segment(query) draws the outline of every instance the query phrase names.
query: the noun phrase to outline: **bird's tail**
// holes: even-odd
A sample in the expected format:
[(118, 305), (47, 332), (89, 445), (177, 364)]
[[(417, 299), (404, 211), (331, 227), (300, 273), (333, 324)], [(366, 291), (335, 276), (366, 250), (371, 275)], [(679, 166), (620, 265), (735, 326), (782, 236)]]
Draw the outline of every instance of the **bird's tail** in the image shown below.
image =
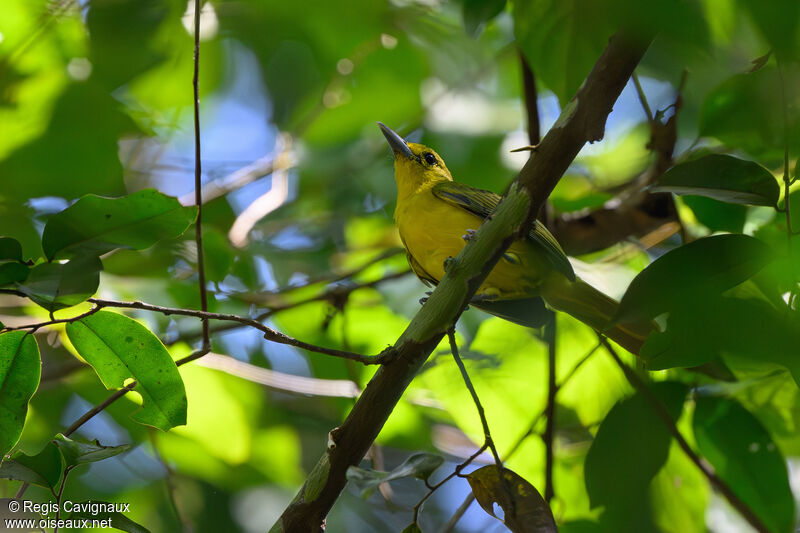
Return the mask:
[(565, 312), (607, 336), (637, 356), (645, 340), (650, 333), (656, 330), (657, 326), (653, 322), (647, 321), (618, 324), (608, 328), (610, 321), (615, 314), (619, 305), (617, 301), (601, 292), (579, 278), (572, 282), (565, 278), (559, 277), (560, 282), (555, 282), (542, 284), (541, 295), (550, 306), (557, 310)]

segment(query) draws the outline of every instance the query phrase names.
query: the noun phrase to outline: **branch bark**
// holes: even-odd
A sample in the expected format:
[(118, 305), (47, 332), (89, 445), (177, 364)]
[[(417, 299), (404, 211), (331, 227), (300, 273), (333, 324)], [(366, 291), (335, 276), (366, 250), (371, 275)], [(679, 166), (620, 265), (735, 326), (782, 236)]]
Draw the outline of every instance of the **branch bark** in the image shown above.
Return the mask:
[(519, 236), (527, 234), (546, 199), (583, 145), (602, 138), (607, 115), (648, 46), (649, 41), (620, 32), (612, 38), (579, 91), (565, 107), (560, 117), (538, 146), (536, 156), (528, 161), (512, 184), (495, 212), (479, 229), (475, 240), (467, 243), (456, 259), (450, 263), (445, 276), (393, 347), (394, 357), (378, 370), (342, 425), (330, 432), (326, 450), (300, 490), (271, 531), (304, 532), (322, 531), (325, 517), (345, 486), (347, 468), (361, 461), (410, 382), (433, 350), (460, 315), (473, 295), (509, 245)]

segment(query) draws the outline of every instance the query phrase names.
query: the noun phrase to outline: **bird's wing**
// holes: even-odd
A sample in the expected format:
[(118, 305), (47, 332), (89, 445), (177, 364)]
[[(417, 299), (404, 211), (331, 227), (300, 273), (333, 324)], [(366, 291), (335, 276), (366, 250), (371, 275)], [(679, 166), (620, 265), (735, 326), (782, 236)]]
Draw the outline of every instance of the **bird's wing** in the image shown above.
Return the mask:
[[(484, 219), (493, 211), (499, 202), (500, 196), (492, 192), (476, 188), (456, 182), (448, 181), (436, 184), (432, 189), (433, 194), (442, 200), (467, 210)], [(540, 222), (536, 221), (534, 226), (529, 235), (530, 241), (542, 252), (549, 263), (555, 268), (562, 273), (571, 281), (575, 281), (575, 274), (567, 257), (555, 238)]]

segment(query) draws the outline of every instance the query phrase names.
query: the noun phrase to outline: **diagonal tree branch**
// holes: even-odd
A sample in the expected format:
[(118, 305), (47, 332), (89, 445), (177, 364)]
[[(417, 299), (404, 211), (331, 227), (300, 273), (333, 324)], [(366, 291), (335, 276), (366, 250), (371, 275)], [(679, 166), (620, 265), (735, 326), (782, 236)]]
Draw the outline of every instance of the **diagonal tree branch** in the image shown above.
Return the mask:
[(342, 425), (329, 433), (327, 449), (296, 496), (271, 531), (321, 532), (325, 517), (345, 486), (347, 468), (361, 461), (410, 382), (433, 350), (460, 315), (473, 295), (507, 248), (519, 236), (527, 234), (546, 199), (583, 145), (602, 138), (606, 119), (621, 91), (647, 48), (649, 41), (620, 32), (612, 38), (579, 91), (567, 105), (558, 120), (539, 145), (535, 156), (528, 161), (492, 216), (479, 228), (476, 239), (469, 242), (455, 260), (450, 262), (445, 276), (393, 347), (394, 358), (378, 370)]

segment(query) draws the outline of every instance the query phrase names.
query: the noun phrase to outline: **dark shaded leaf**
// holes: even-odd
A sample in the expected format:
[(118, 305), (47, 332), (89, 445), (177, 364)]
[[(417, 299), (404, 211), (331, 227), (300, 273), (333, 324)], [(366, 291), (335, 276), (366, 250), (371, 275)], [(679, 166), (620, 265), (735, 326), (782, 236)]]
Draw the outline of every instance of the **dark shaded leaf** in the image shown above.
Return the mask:
[(54, 442), (61, 450), (68, 468), (83, 464), (100, 461), (127, 451), (131, 445), (109, 446), (103, 446), (96, 439), (93, 443), (76, 441), (59, 433), (55, 437)]
[[(550, 508), (533, 485), (509, 469), (503, 469), (503, 481), (501, 479), (496, 465), (488, 465), (474, 471), (467, 475), (467, 480), (477, 501), (486, 512), (501, 521), (514, 533), (554, 533), (558, 531)], [(494, 506), (498, 504), (504, 513), (502, 518), (495, 515)]]
[[(784, 118), (788, 124), (792, 152), (798, 148), (800, 119), (796, 110), (800, 94), (798, 90), (798, 81), (800, 74), (797, 69), (783, 68), (783, 80), (774, 65), (769, 65), (752, 73), (735, 75), (709, 92), (700, 111), (699, 134), (715, 137), (729, 147), (742, 149), (755, 156), (776, 159), (782, 157), (785, 140), (784, 131)], [(788, 112), (784, 112), (781, 100), (782, 85), (786, 91)]]
[(794, 501), (790, 487), (785, 459), (767, 431), (755, 417), (738, 403), (732, 399), (698, 396), (693, 418), (693, 427), (698, 448), (705, 458), (713, 465), (716, 472), (773, 532), (793, 532), (794, 520)]
[(606, 45), (610, 36), (614, 33), (614, 26), (609, 19), (606, 3), (575, 0), (521, 0), (513, 3), (514, 33), (527, 61), (538, 78), (557, 95), (562, 106), (573, 96)]
[(130, 377), (137, 381), (136, 391), (143, 397), (143, 408), (135, 412), (132, 418), (138, 422), (164, 430), (186, 423), (187, 400), (183, 382), (175, 364), (161, 341), (145, 327), (134, 320), (123, 315), (106, 311), (101, 311), (66, 326), (67, 335), (77, 350), (95, 370), (107, 389), (121, 388)]
[(433, 472), (443, 463), (444, 459), (438, 455), (426, 453), (418, 453), (412, 455), (401, 464), (390, 472), (385, 472), (359, 468), (352, 465), (347, 471), (347, 478), (362, 489), (362, 497), (368, 497), (377, 486), (384, 482), (407, 477), (413, 477), (424, 480), (428, 479)]
[(22, 252), (22, 246), (16, 239), (8, 237), (0, 237), (0, 261), (23, 261)]
[(420, 528), (418, 524), (414, 523), (411, 524), (403, 529), (401, 533), (423, 533), (421, 528)]
[(99, 258), (95, 256), (87, 255), (75, 258), (65, 263), (42, 263), (32, 268), (28, 277), (24, 284), (19, 284), (18, 289), (39, 305), (51, 312), (60, 309), (76, 305), (90, 298), (96, 291), (99, 284), (99, 271), (103, 268)]
[(149, 530), (125, 516), (122, 512), (99, 510), (99, 506), (107, 506), (110, 508), (119, 507), (121, 503), (106, 502), (90, 500), (82, 502), (72, 502), (72, 508), (77, 510), (72, 511), (69, 515), (69, 519), (74, 519), (104, 520), (110, 519), (112, 528), (130, 533), (150, 533)]
[(718, 294), (750, 278), (765, 266), (773, 258), (771, 249), (761, 241), (745, 235), (727, 234), (703, 238), (672, 250), (657, 259), (635, 277), (622, 299), (613, 322), (617, 323), (654, 318), (676, 307), (686, 298)]
[(744, 356), (753, 360), (781, 364), (789, 369), (800, 384), (800, 327), (790, 319), (786, 309), (777, 309), (765, 300), (753, 298), (713, 297), (690, 298), (669, 315), (665, 332), (654, 332), (643, 345), (640, 355), (649, 370), (656, 370), (679, 367), (691, 367), (704, 364), (724, 354)]
[[(586, 458), (584, 469), (585, 482), (591, 506), (619, 507), (647, 492), (650, 482), (666, 462), (670, 448), (671, 436), (665, 424), (657, 415), (649, 401), (639, 392), (617, 403), (606, 416), (599, 428)], [(650, 386), (651, 391), (664, 405), (673, 420), (677, 422), (682, 410), (688, 387), (676, 382), (660, 382)]]
[(773, 0), (766, 2), (755, 0), (740, 0), (740, 2), (750, 14), (753, 20), (761, 31), (762, 35), (774, 50), (779, 59), (789, 59), (798, 57), (798, 37), (800, 37), (800, 3), (793, 0)]
[(465, 28), (468, 34), (473, 37), (477, 37), (482, 30), (484, 25), (502, 12), (506, 4), (506, 0), (462, 0), (462, 15)]
[(30, 270), (25, 264), (16, 262), (8, 262), (4, 263), (0, 263), (0, 286), (24, 282), (28, 277)]
[(20, 452), (15, 454), (0, 465), (0, 478), (12, 479), (26, 482), (54, 490), (58, 485), (64, 472), (65, 465), (63, 457), (58, 447), (50, 441), (38, 454), (30, 456)]
[(653, 191), (664, 191), (684, 195), (700, 195), (726, 202), (751, 205), (761, 205), (773, 207), (777, 204), (779, 193), (779, 186), (773, 175), (759, 164), (723, 154), (712, 154), (673, 167), (658, 179)]
[(25, 331), (14, 331), (0, 334), (0, 459), (9, 452), (17, 442), (22, 432), (28, 408), (28, 403), (39, 385), (41, 370), (41, 364), (38, 346), (33, 336)]
[(183, 207), (176, 198), (170, 197), (153, 189), (145, 189), (121, 198), (106, 198), (94, 195), (84, 196), (73, 205), (50, 218), (44, 230), (42, 241), (43, 249), (48, 259), (73, 254), (91, 254), (100, 255), (118, 247), (137, 249), (148, 248), (161, 239), (175, 237), (183, 233), (196, 217), (197, 207)]

